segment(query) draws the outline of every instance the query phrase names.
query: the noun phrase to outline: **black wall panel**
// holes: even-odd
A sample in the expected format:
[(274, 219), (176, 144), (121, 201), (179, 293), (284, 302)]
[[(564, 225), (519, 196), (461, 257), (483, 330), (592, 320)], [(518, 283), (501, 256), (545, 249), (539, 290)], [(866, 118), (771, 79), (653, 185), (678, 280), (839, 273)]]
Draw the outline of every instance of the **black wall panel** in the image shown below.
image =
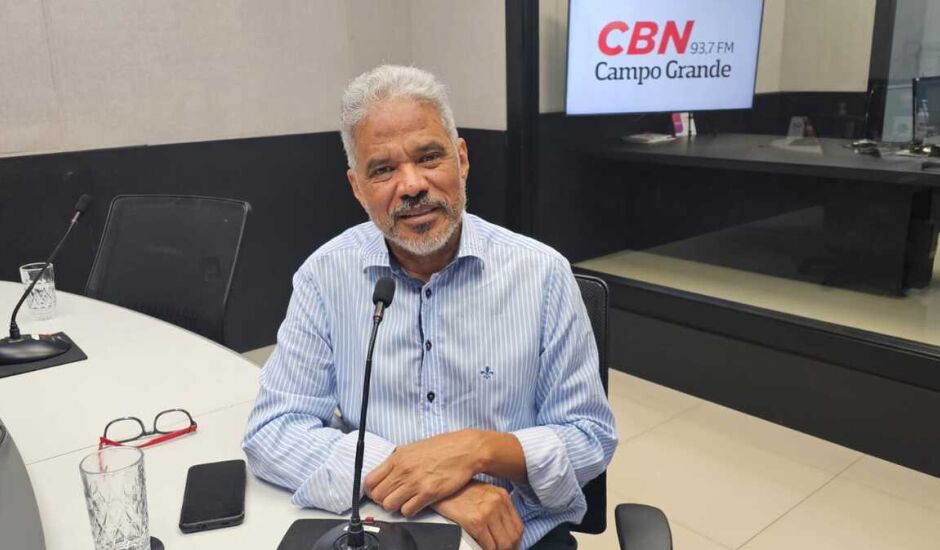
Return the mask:
[(940, 475), (940, 434), (927, 420), (940, 416), (940, 393), (927, 389), (863, 372), (833, 362), (755, 344), (732, 337), (615, 308), (611, 315), (611, 333), (618, 336), (612, 340), (611, 367), (794, 429), (936, 476)]
[[(17, 266), (46, 257), (65, 228), (78, 195), (91, 192), (97, 201), (56, 261), (57, 288), (71, 292), (82, 293), (111, 198), (119, 194), (146, 193), (190, 194), (229, 197), (249, 201), (252, 207), (229, 305), (226, 332), (230, 347), (240, 351), (273, 343), (291, 292), (291, 275), (313, 250), (348, 227), (368, 219), (351, 194), (345, 175), (346, 163), (338, 132), (62, 153), (0, 159), (0, 280), (18, 280)], [(468, 129), (459, 131), (467, 140), (471, 154), (471, 170), (468, 182), (469, 210), (497, 223), (505, 223), (506, 132)]]

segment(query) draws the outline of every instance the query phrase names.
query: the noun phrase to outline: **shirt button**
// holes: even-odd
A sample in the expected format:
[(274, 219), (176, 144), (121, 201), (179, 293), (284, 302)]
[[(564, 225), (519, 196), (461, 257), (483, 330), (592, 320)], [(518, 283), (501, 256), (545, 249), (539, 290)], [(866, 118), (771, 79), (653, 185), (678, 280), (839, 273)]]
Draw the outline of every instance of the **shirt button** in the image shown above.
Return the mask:
[(427, 351), (430, 351), (432, 347), (430, 340), (429, 340), (425, 342), (425, 347)]
[(435, 396), (434, 392), (428, 392), (427, 397), (427, 398), (429, 402), (433, 402), (435, 398)]
[(428, 298), (430, 298), (432, 294), (432, 290), (429, 288), (425, 290), (425, 296)]

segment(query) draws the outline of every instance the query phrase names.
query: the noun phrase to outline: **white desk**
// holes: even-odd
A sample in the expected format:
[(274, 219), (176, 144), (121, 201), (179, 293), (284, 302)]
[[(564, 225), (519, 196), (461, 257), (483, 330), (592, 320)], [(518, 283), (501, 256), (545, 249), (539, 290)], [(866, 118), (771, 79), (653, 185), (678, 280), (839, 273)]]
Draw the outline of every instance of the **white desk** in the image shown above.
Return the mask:
[[(44, 322), (20, 322), (22, 333), (41, 333), (66, 332), (88, 356), (87, 360), (0, 379), (0, 416), (10, 429), (26, 464), (94, 445), (108, 420), (133, 414), (148, 423), (160, 411), (181, 406), (197, 417), (209, 412), (251, 400), (256, 395), (258, 369), (235, 353), (211, 341), (167, 323), (136, 312), (79, 296), (57, 291), (58, 306), (55, 318)], [(23, 289), (20, 284), (0, 282), (0, 311), (6, 318)], [(28, 313), (24, 305), (20, 315)]]
[[(99, 434), (108, 420), (130, 414), (148, 422), (161, 410), (178, 407), (189, 409), (200, 426), (196, 433), (144, 451), (151, 533), (165, 543), (167, 550), (190, 549), (194, 550), (275, 548), (291, 523), (300, 518), (337, 517), (324, 512), (300, 509), (290, 504), (290, 492), (249, 476), (246, 494), (246, 519), (242, 526), (185, 535), (177, 527), (187, 468), (194, 464), (245, 457), (239, 446), (257, 387), (258, 368), (227, 348), (169, 324), (135, 312), (78, 296), (59, 292), (56, 318), (43, 322), (19, 322), (23, 333), (47, 333), (64, 331), (88, 354), (88, 360), (0, 379), (0, 416), (11, 432), (27, 466), (40, 512), (48, 550), (92, 550), (92, 544), (78, 467), (80, 459), (95, 448)], [(18, 284), (0, 281), (0, 312), (10, 311), (23, 288)], [(361, 512), (383, 520), (395, 519), (373, 503), (366, 503)], [(465, 534), (461, 550), (477, 548)], [(447, 521), (433, 514), (427, 514), (418, 521)]]

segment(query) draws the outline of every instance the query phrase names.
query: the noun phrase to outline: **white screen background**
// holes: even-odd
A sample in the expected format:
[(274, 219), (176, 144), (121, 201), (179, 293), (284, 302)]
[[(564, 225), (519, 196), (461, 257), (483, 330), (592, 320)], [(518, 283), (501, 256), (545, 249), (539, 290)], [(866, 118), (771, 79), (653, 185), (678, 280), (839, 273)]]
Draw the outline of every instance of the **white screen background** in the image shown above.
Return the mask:
[[(569, 115), (612, 113), (687, 111), (751, 108), (753, 98), (764, 0), (570, 0), (566, 109)], [(613, 31), (608, 40), (611, 46), (621, 45), (626, 52), (636, 21), (652, 21), (658, 23), (657, 48), (666, 22), (675, 20), (681, 33), (687, 20), (696, 21), (686, 54), (677, 54), (672, 43), (665, 54), (652, 53), (645, 55), (605, 55), (598, 49), (598, 36), (602, 28), (611, 21), (623, 21), (631, 27), (627, 33)], [(730, 78), (668, 79), (665, 74), (666, 64), (673, 59), (684, 65), (713, 65), (716, 59), (733, 67)], [(602, 60), (610, 66), (662, 67), (663, 75), (657, 80), (645, 80), (641, 86), (632, 80), (596, 80), (595, 68)], [(734, 53), (691, 54), (693, 42), (734, 42)]]

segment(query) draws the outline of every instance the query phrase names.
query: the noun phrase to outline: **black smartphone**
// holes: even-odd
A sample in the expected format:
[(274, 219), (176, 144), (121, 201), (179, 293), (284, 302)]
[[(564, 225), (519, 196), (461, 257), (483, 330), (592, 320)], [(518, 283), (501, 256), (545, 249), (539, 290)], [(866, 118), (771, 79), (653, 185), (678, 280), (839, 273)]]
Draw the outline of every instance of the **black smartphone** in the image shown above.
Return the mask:
[(179, 527), (182, 532), (189, 533), (238, 525), (244, 521), (244, 504), (246, 481), (246, 468), (244, 460), (230, 460), (221, 462), (193, 465), (188, 471), (180, 518)]

